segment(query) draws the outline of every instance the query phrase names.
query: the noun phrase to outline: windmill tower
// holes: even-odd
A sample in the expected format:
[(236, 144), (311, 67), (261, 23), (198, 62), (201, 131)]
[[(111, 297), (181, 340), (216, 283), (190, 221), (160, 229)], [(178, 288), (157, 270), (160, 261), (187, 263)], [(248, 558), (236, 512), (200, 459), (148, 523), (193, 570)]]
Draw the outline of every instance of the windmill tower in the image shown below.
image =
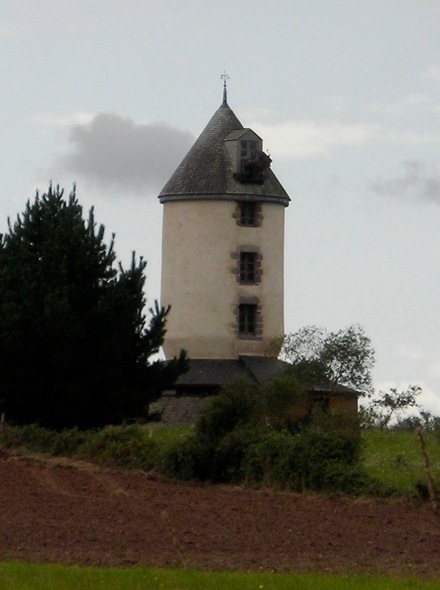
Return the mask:
[(276, 359), (284, 332), (283, 305), (284, 217), (290, 198), (270, 168), (271, 159), (263, 150), (263, 141), (256, 133), (242, 125), (228, 105), (226, 83), (224, 75), (223, 102), (161, 192), (159, 198), (163, 206), (163, 230), (161, 303), (173, 306), (168, 321), (164, 350), (167, 358), (171, 358), (184, 348), (193, 364), (198, 363), (197, 367), (230, 361)]

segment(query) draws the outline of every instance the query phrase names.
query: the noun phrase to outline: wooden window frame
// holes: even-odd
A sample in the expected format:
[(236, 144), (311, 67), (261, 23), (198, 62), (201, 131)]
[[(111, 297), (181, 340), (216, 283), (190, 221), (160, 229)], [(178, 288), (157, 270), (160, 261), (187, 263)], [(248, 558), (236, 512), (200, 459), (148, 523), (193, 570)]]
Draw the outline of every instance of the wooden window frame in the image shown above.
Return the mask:
[(257, 285), (261, 283), (263, 275), (262, 263), (263, 257), (257, 246), (251, 245), (243, 245), (238, 247), (236, 251), (231, 252), (231, 257), (235, 262), (234, 266), (231, 268), (231, 272), (236, 276), (237, 283), (241, 285)]
[(240, 203), (240, 225), (248, 227), (256, 227), (258, 219), (257, 204), (255, 201), (244, 201)]
[(256, 284), (257, 272), (257, 252), (252, 252), (244, 251), (240, 252), (240, 256), (239, 263), (240, 267), (239, 272), (239, 279), (241, 284)]
[(262, 204), (255, 200), (242, 200), (237, 202), (233, 216), (236, 220), (236, 224), (241, 227), (250, 228), (257, 228), (261, 226), (263, 219)]
[(262, 312), (258, 297), (241, 295), (234, 310), (235, 317), (234, 328), (237, 339), (250, 340), (261, 340), (263, 333), (263, 321)]
[(256, 304), (241, 303), (239, 306), (238, 331), (241, 336), (256, 336), (257, 320), (257, 314), (258, 312)]

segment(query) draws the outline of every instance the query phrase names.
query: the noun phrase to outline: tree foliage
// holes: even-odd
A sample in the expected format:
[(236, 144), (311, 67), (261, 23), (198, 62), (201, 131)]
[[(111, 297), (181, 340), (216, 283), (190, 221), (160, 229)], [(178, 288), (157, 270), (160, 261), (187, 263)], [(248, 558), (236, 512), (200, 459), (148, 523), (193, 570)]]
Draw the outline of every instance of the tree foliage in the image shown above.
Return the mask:
[(352, 388), (363, 394), (370, 392), (372, 387), (372, 378), (371, 374), (374, 364), (374, 352), (370, 340), (365, 334), (363, 328), (357, 325), (353, 325), (335, 332), (330, 332), (312, 325), (302, 328), (295, 333), (287, 335), (284, 341), (280, 357), (293, 365), (301, 377), (310, 383), (318, 383), (324, 379), (330, 382), (330, 387), (334, 388), (338, 383)]
[[(381, 391), (370, 396), (367, 404), (362, 405), (360, 409), (361, 415), (361, 421), (365, 427), (372, 426), (377, 427), (382, 430), (388, 427), (393, 420), (401, 420), (403, 415), (410, 409), (418, 409), (417, 397), (421, 394), (422, 390), (420, 386), (416, 385), (410, 385), (405, 389), (400, 391), (396, 388), (390, 388), (389, 391)], [(427, 426), (431, 417), (430, 414), (422, 410), (420, 414)]]
[(144, 289), (146, 262), (141, 258), (137, 261), (134, 253), (128, 270), (115, 263), (114, 234), (108, 246), (104, 242), (104, 226), (95, 224), (93, 207), (86, 222), (74, 189), (66, 200), (60, 188), (50, 185), (46, 194), (36, 196), (34, 203), (28, 202), (22, 215), (18, 215), (14, 223), (8, 220), (8, 232), (0, 237), (0, 395), (1, 411), (17, 422), (39, 422), (43, 425), (58, 428), (74, 426), (91, 427), (140, 417), (149, 402), (157, 396), (162, 388), (167, 388), (186, 366), (184, 354), (168, 363), (149, 361), (150, 356), (158, 351), (164, 339), (169, 308), (160, 308), (156, 302), (151, 311), (148, 325), (144, 311), (145, 304)]

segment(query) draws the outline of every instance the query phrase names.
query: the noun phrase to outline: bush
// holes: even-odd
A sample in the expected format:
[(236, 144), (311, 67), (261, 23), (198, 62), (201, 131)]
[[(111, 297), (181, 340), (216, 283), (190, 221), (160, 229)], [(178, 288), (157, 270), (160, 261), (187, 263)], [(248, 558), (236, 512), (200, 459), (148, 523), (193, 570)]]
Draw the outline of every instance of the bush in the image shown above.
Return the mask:
[(197, 479), (204, 481), (211, 478), (211, 469), (212, 449), (203, 438), (193, 433), (186, 435), (172, 445), (163, 456), (160, 467), (160, 469), (167, 477), (173, 477), (184, 480)]
[(220, 439), (213, 452), (212, 457), (212, 465), (210, 479), (217, 482), (230, 482), (239, 483), (243, 481), (245, 477), (245, 469), (244, 464), (250, 448), (261, 436), (256, 428), (249, 425), (236, 428)]
[(28, 450), (55, 456), (71, 457), (124, 468), (151, 469), (160, 463), (160, 456), (159, 445), (151, 438), (148, 430), (142, 425), (109, 426), (101, 430), (82, 431), (76, 428), (59, 432), (54, 430), (43, 428), (35, 424), (22, 426), (7, 426), (0, 432), (0, 444), (7, 448), (24, 448)]
[(77, 429), (64, 430), (60, 432), (40, 427), (38, 424), (30, 424), (20, 427), (14, 427), (9, 425), (2, 430), (0, 436), (0, 442), (4, 447), (9, 448), (23, 447), (31, 451), (45, 453), (56, 456), (71, 456), (75, 454), (81, 446), (87, 440), (88, 434), (84, 431)]
[(210, 402), (203, 410), (196, 424), (196, 430), (197, 436), (206, 437), (215, 444), (219, 440), (225, 435), (236, 428), (249, 423), (254, 419), (257, 413), (256, 410), (261, 391), (260, 386), (253, 384), (246, 379), (242, 379), (237, 381), (234, 385), (222, 389), (220, 394), (214, 397)]
[(384, 490), (379, 483), (368, 476), (363, 469), (356, 465), (349, 465), (338, 463), (331, 463), (325, 468), (321, 482), (322, 489), (344, 492), (348, 494), (358, 494), (375, 493), (378, 495), (384, 495)]
[(226, 482), (274, 485), (301, 491), (304, 487), (315, 490), (329, 489), (359, 490), (368, 479), (357, 467), (361, 442), (357, 425), (349, 422), (339, 415), (323, 414), (319, 412), (294, 420), (291, 410), (305, 391), (294, 378), (283, 376), (264, 387), (243, 380), (223, 390), (204, 408), (193, 434), (174, 446), (165, 459), (165, 470), (168, 475), (184, 479), (195, 478), (217, 482)]
[(152, 439), (146, 427), (138, 424), (130, 425), (108, 426), (100, 430), (90, 432), (89, 436), (85, 440), (78, 453), (81, 458), (96, 458), (100, 463), (109, 464), (128, 469), (137, 469), (150, 470), (155, 466), (158, 453), (157, 445)]
[(354, 477), (358, 478), (358, 473), (355, 474), (358, 455), (358, 443), (355, 438), (351, 439), (346, 437), (340, 433), (326, 431), (312, 427), (305, 428), (300, 432), (293, 435), (287, 432), (279, 433), (272, 433), (266, 437), (255, 451), (263, 452), (260, 458), (265, 460), (265, 465), (272, 479), (282, 486), (287, 486), (300, 492), (304, 487), (313, 490), (332, 489), (341, 489), (336, 482), (343, 483), (344, 491), (348, 491), (349, 481)]
[(7, 448), (11, 448), (24, 447), (30, 450), (40, 452), (48, 452), (51, 444), (50, 442), (52, 433), (50, 430), (40, 428), (35, 424), (31, 424), (20, 428), (12, 427), (8, 425), (2, 429), (0, 436), (1, 445)]
[(302, 491), (302, 477), (300, 465), (300, 453), (299, 449), (300, 441), (299, 435), (293, 435), (286, 431), (278, 431), (271, 429), (261, 436), (259, 441), (250, 446), (246, 455), (243, 468), (245, 480), (250, 483), (262, 483), (270, 486), (277, 484), (283, 488), (288, 487), (298, 492)]
[(351, 441), (336, 433), (311, 428), (304, 431), (301, 435), (301, 463), (300, 467), (303, 478), (304, 484), (308, 488), (316, 490), (324, 489), (327, 484), (328, 474), (335, 469), (340, 469), (340, 466), (349, 466), (353, 465), (356, 459), (357, 452), (355, 446)]

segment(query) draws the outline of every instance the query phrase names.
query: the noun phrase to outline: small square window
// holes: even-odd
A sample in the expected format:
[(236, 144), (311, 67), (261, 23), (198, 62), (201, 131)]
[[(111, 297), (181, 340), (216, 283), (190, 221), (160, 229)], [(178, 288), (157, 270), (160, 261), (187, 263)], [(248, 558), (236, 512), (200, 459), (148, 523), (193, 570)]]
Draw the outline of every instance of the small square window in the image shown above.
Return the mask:
[(257, 306), (254, 304), (239, 304), (239, 333), (243, 335), (255, 335), (256, 331), (256, 326)]
[(255, 227), (257, 224), (257, 203), (250, 201), (244, 201), (240, 203), (240, 225), (245, 226)]
[(259, 147), (258, 142), (254, 140), (252, 141), (246, 140), (242, 140), (240, 147), (240, 156), (241, 162), (240, 167), (242, 172), (244, 171), (246, 163), (253, 159), (258, 155)]
[(256, 280), (256, 270), (257, 254), (253, 252), (240, 252), (240, 283), (250, 283), (254, 284)]

